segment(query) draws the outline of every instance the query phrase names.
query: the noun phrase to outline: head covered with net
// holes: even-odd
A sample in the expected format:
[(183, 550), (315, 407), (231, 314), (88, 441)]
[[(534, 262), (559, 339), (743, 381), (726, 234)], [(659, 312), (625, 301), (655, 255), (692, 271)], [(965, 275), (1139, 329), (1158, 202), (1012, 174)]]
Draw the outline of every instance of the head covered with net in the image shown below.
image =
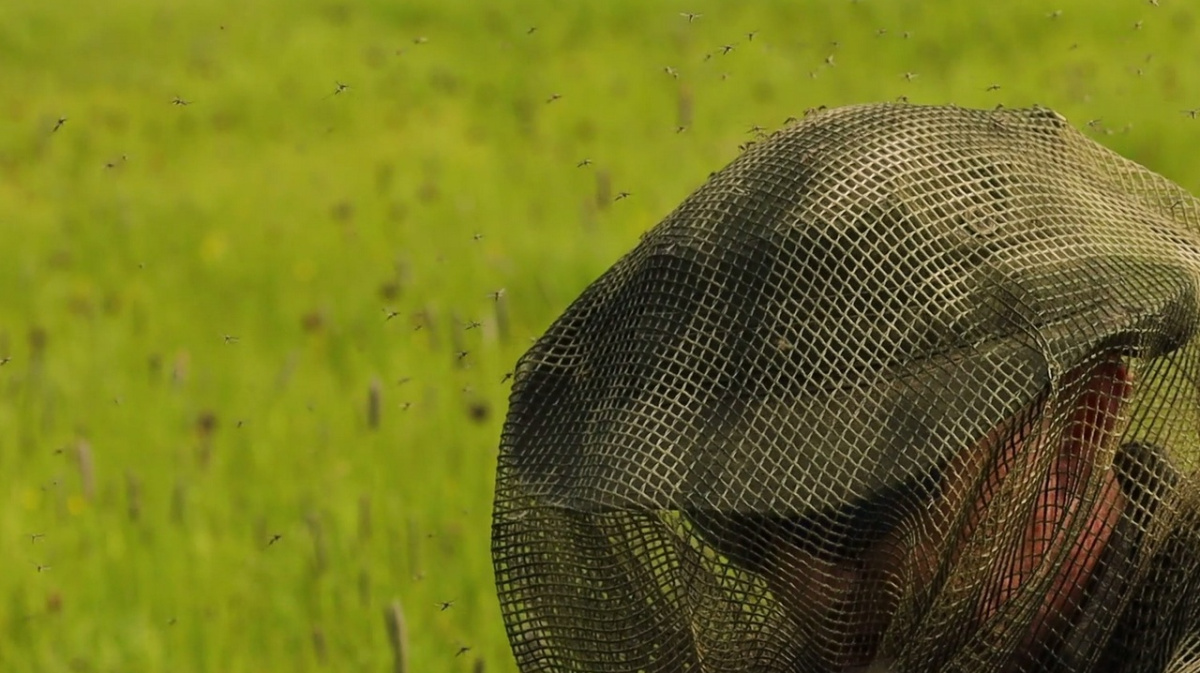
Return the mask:
[(758, 143), (704, 184), (578, 298), (519, 361), (499, 456), (492, 550), (500, 604), (521, 671), (1200, 671), (1200, 364), (1196, 343), (1200, 274), (1200, 204), (1175, 184), (1095, 144), (1046, 108), (996, 111), (882, 103), (816, 113)]

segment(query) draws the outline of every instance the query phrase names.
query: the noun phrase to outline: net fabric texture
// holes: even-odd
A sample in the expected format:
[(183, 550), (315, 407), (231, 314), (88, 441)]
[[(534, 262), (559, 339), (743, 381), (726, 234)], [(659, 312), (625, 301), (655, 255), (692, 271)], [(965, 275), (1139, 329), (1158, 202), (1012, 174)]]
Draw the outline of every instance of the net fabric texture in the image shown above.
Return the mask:
[(927, 671), (1200, 671), (1200, 367), (1196, 339), (1200, 275), (1200, 203), (1177, 185), (1091, 141), (1048, 108), (977, 110), (956, 107), (879, 104), (823, 110), (772, 134), (715, 174), (577, 298), (518, 363), (498, 460), (492, 542), (499, 600), (513, 651), (522, 672)]

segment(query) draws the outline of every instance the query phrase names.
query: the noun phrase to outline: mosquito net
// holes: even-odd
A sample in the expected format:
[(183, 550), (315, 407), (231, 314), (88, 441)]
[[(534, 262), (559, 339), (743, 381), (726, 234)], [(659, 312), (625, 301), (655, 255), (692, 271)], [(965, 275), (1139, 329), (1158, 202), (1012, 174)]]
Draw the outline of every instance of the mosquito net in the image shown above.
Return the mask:
[(1200, 203), (1172, 182), (1105, 149), (1044, 107), (1011, 111), (881, 103), (819, 111), (757, 143), (700, 187), (567, 308), (518, 363), (498, 460), (492, 546), (499, 598), (513, 651), (522, 671), (704, 672), (977, 671), (1200, 671), (1200, 388), (1196, 335), (1200, 273)]

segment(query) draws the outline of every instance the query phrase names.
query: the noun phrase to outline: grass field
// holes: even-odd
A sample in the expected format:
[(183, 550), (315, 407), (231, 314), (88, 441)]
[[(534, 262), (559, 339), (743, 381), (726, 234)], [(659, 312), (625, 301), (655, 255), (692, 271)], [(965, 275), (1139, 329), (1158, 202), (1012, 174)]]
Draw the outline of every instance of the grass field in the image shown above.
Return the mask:
[(813, 106), (894, 99), (979, 106), (1045, 104), (1106, 144), (1195, 190), (1200, 187), (1200, 120), (1184, 112), (1200, 106), (1200, 14), (1184, 0), (1045, 3), (886, 2), (660, 3), (635, 0), (468, 2), (145, 0), (18, 2), (0, 7), (0, 470), (0, 666), (5, 671), (259, 671), (390, 670), (383, 608), (400, 600), (408, 625), (412, 671), (514, 671), (492, 585), (488, 534), (494, 464), (511, 368), (518, 355), (579, 292), (761, 127), (772, 129)]

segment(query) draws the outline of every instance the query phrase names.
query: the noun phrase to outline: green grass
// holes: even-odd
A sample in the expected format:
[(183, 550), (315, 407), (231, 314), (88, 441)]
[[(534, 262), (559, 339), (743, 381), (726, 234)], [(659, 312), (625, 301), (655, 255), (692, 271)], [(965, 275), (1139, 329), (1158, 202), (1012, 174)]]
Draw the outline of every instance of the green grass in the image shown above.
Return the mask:
[[(320, 669), (319, 638), (331, 670), (386, 670), (390, 657), (381, 614), (393, 599), (405, 606), (414, 671), (514, 670), (490, 578), (489, 521), (494, 463), (508, 388), (502, 379), (526, 345), (588, 284), (712, 171), (733, 158), (755, 124), (773, 128), (809, 107), (909, 97), (914, 102), (1053, 106), (1107, 145), (1195, 190), (1200, 122), (1181, 112), (1200, 105), (1200, 16), (1185, 1), (1125, 2), (1103, 12), (1084, 0), (1063, 0), (1055, 17), (1044, 3), (881, 2), (649, 3), (632, 0), (391, 3), (63, 0), (0, 7), (0, 353), (0, 493), (0, 660), (5, 670), (258, 672)], [(374, 380), (381, 389), (381, 423), (367, 426), (367, 395)], [(502, 335), (491, 293), (501, 289), (512, 327)], [(79, 465), (80, 448), (93, 462), (90, 487)], [(607, 198), (596, 200), (601, 174), (612, 182)]]

